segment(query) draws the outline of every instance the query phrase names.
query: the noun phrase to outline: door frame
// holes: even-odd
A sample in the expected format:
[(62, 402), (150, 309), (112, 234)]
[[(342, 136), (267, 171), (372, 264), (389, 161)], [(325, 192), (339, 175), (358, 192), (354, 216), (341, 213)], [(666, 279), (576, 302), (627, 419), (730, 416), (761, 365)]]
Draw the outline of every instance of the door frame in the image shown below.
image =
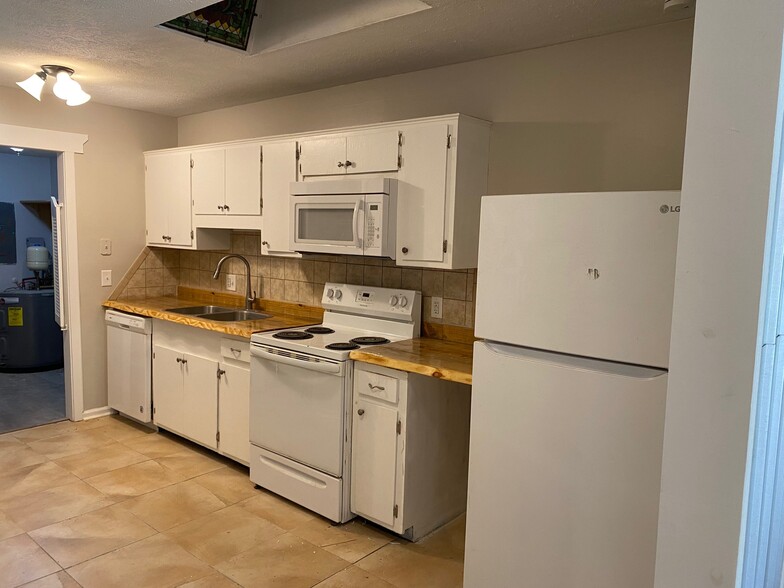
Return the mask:
[(64, 347), (66, 417), (73, 421), (82, 420), (84, 411), (82, 345), (77, 229), (76, 204), (77, 196), (75, 164), (75, 155), (84, 153), (84, 145), (88, 139), (88, 135), (37, 128), (0, 124), (0, 145), (5, 145), (57, 152), (58, 198), (63, 207), (63, 224), (60, 228), (64, 254), (63, 261), (65, 271), (62, 275), (65, 307), (66, 327), (63, 331)]

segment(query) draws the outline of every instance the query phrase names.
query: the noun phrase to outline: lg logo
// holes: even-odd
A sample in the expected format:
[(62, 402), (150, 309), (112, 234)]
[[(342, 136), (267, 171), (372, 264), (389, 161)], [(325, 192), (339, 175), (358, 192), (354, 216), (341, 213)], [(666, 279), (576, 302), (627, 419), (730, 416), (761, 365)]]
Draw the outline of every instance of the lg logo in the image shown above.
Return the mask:
[(670, 212), (679, 213), (681, 208), (680, 205), (672, 206), (668, 206), (670, 205), (662, 204), (659, 209), (662, 214), (666, 214)]

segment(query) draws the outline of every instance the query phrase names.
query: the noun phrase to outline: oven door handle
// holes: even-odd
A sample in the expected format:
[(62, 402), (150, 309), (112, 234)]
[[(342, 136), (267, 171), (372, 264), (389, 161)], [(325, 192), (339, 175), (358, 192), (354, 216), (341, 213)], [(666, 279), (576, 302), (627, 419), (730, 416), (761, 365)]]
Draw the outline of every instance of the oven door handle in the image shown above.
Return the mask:
[(266, 348), (258, 346), (251, 346), (251, 356), (261, 359), (264, 359), (323, 373), (338, 375), (342, 374), (343, 368), (342, 362), (334, 362), (321, 360), (316, 358), (312, 361), (298, 359), (285, 355), (281, 355), (276, 352), (267, 351)]

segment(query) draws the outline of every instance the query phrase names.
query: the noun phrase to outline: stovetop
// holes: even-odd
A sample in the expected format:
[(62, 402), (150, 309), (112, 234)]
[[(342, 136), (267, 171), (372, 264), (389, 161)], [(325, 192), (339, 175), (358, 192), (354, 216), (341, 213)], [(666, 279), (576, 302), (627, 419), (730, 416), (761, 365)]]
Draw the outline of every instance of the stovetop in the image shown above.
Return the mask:
[(347, 360), (352, 350), (366, 348), (380, 344), (419, 337), (421, 310), (421, 294), (415, 291), (332, 283), (326, 283), (322, 298), (322, 305), (325, 309), (323, 323), (319, 326), (258, 333), (254, 334), (251, 339), (252, 343), (263, 344), (282, 349), (343, 361)]

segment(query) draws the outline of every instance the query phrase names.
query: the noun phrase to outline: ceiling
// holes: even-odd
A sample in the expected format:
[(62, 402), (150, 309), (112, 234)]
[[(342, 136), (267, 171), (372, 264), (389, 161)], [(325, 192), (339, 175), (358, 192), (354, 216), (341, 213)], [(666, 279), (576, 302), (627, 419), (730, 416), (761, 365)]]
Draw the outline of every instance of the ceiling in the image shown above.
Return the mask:
[[(161, 28), (158, 24), (215, 1), (190, 0), (48, 0), (42, 3), (29, 0), (3, 0), (3, 17), (0, 21), (0, 86), (13, 87), (44, 64), (53, 63), (75, 68), (75, 78), (96, 102), (174, 116), (178, 116), (359, 81), (539, 47), (689, 17), (690, 13), (663, 14), (663, 0), (424, 0), (429, 8), (414, 0), (259, 0), (254, 34), (261, 36), (256, 52), (246, 54)], [(390, 2), (401, 5), (397, 17), (382, 6)], [(47, 83), (43, 100), (55, 100)], [(326, 15), (325, 4), (336, 12)], [(356, 13), (363, 2), (366, 12)]]

